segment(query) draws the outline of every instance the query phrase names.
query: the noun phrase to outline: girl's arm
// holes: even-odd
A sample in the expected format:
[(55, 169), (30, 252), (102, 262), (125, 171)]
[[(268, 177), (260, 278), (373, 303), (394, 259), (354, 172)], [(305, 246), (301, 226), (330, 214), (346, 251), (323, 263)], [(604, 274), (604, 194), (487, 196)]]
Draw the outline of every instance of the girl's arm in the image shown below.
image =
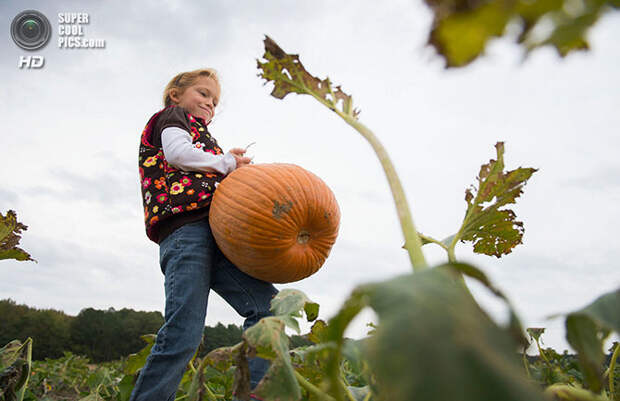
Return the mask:
[(164, 156), (170, 165), (183, 171), (218, 172), (226, 175), (236, 169), (236, 160), (233, 154), (229, 152), (224, 155), (216, 155), (202, 150), (193, 146), (191, 134), (185, 130), (178, 127), (167, 127), (162, 132), (161, 139)]

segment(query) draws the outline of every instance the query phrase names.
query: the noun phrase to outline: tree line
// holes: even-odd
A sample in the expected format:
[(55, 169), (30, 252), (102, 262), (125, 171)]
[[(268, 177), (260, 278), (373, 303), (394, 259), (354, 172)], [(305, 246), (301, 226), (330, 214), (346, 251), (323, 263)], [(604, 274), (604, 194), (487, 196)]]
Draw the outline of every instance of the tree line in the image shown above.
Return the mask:
[[(66, 351), (85, 356), (94, 362), (99, 362), (116, 360), (137, 352), (146, 345), (140, 337), (145, 334), (156, 333), (165, 320), (160, 312), (144, 312), (125, 308), (120, 310), (112, 308), (105, 310), (90, 308), (82, 309), (77, 316), (70, 316), (61, 311), (50, 309), (39, 309), (17, 304), (11, 299), (0, 300), (0, 347), (15, 339), (23, 341), (30, 336), (33, 340), (33, 359), (60, 358)], [(242, 327), (234, 324), (225, 325), (218, 323), (215, 327), (205, 326), (203, 342), (199, 350), (201, 356), (218, 347), (233, 345), (241, 341)], [(311, 344), (306, 338), (301, 336), (291, 336), (291, 343), (296, 346)]]

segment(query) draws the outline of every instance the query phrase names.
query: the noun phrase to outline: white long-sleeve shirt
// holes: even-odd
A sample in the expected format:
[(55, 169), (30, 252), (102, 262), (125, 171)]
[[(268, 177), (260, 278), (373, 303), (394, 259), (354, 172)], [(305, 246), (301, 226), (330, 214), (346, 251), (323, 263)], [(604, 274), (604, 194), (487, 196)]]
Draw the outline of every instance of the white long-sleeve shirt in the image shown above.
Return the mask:
[(164, 156), (170, 165), (184, 171), (191, 171), (212, 172), (215, 170), (223, 174), (228, 174), (236, 169), (236, 160), (233, 155), (229, 152), (223, 155), (215, 155), (209, 152), (204, 151), (193, 144), (191, 134), (187, 131), (178, 127), (168, 127), (162, 130), (161, 139)]

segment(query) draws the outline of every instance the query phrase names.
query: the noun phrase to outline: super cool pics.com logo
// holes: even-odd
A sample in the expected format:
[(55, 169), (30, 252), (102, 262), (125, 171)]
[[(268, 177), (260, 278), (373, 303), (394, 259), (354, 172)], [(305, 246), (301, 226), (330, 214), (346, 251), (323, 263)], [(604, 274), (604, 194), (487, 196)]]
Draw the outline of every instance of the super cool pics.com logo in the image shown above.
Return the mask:
[[(52, 30), (50, 22), (44, 14), (35, 10), (25, 10), (15, 16), (11, 24), (11, 36), (15, 44), (26, 51), (37, 51), (46, 46), (51, 37)], [(104, 49), (106, 44), (104, 39), (95, 39), (85, 38), (85, 25), (90, 24), (90, 17), (88, 13), (82, 12), (64, 12), (58, 14), (58, 48), (63, 49)], [(18, 68), (37, 69), (42, 68), (45, 62), (44, 57), (39, 55), (31, 56), (21, 55), (18, 59)]]

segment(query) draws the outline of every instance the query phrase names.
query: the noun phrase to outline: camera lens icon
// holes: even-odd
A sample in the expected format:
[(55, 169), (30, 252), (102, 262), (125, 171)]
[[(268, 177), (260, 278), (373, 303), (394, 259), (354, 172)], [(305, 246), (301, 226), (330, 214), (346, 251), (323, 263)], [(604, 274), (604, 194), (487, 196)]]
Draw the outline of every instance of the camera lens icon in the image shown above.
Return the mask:
[(51, 26), (49, 20), (41, 13), (35, 10), (27, 10), (18, 14), (13, 20), (11, 24), (11, 35), (14, 42), (23, 49), (28, 50), (37, 50), (45, 46), (51, 37)]

